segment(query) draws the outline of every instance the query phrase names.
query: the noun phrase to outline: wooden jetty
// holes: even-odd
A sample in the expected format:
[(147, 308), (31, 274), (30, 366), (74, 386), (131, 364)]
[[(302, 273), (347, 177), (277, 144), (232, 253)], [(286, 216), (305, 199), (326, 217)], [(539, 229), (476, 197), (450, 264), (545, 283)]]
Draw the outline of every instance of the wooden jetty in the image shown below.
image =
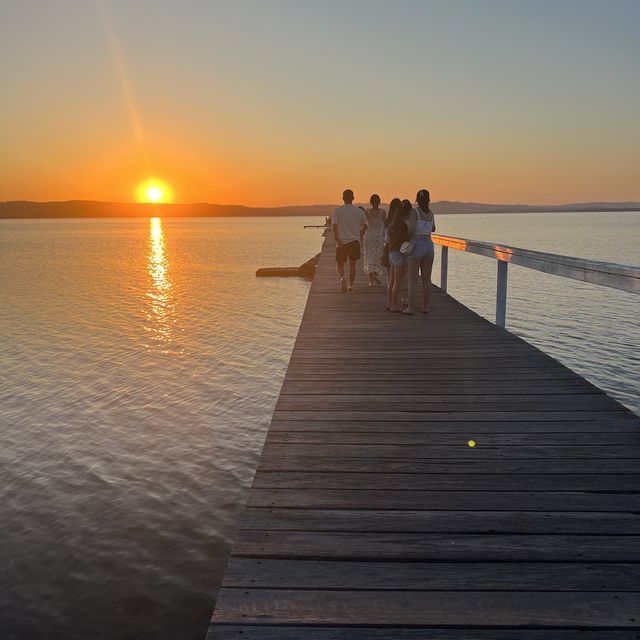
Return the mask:
[(208, 640), (632, 640), (640, 637), (640, 419), (586, 380), (523, 340), (473, 313), (441, 290), (435, 288), (431, 314), (408, 317), (385, 312), (383, 287), (369, 288), (359, 281), (355, 296), (339, 293), (331, 238), (327, 238), (323, 248), (298, 335), (209, 631)]

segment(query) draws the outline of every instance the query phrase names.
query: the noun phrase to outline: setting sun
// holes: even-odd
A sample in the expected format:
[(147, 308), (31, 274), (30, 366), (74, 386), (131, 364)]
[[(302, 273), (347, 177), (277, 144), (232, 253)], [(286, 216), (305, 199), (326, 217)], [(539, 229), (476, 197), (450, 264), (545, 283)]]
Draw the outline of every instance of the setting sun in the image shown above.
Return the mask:
[(160, 180), (154, 179), (149, 179), (139, 185), (136, 191), (136, 197), (139, 202), (156, 203), (165, 203), (172, 202), (173, 196), (172, 190), (167, 184)]

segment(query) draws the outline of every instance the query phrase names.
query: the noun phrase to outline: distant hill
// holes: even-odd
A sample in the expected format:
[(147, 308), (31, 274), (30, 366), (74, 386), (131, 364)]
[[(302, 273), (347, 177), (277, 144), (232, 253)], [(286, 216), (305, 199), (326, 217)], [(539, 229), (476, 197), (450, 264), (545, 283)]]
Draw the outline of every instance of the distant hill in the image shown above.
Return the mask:
[[(35, 202), (29, 201), (9, 201), (0, 203), (0, 218), (91, 218), (114, 217), (149, 217), (154, 216), (177, 217), (231, 217), (254, 216), (325, 216), (331, 213), (336, 204), (275, 207), (251, 207), (240, 205), (226, 205), (202, 203), (181, 204), (114, 203), (94, 201)], [(640, 202), (597, 202), (556, 205), (491, 204), (444, 201), (432, 202), (434, 212), (440, 214), (483, 213), (514, 213), (600, 211), (640, 211)]]
[(546, 212), (573, 212), (604, 211), (608, 212), (623, 211), (640, 211), (640, 202), (600, 202), (574, 203), (559, 205), (498, 204), (491, 204), (450, 201), (439, 201), (432, 204), (432, 208), (435, 213), (445, 214), (466, 213), (523, 213)]

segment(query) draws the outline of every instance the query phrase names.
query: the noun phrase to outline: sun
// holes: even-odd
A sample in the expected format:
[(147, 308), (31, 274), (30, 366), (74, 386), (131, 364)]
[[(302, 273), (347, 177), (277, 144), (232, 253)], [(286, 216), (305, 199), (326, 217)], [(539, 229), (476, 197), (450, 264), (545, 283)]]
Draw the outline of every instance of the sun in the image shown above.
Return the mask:
[(155, 178), (151, 178), (139, 184), (136, 190), (136, 197), (139, 202), (148, 203), (168, 203), (173, 201), (173, 190), (163, 181)]
[(153, 202), (157, 202), (161, 201), (163, 194), (162, 190), (159, 187), (153, 186), (147, 189), (146, 194), (149, 200)]

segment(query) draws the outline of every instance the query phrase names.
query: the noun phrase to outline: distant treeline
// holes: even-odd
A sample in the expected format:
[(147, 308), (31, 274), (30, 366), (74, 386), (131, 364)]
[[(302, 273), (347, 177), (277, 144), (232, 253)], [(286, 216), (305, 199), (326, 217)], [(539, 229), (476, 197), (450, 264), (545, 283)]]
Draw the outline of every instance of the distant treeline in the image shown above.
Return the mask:
[[(128, 217), (232, 217), (255, 216), (321, 216), (330, 215), (336, 204), (288, 206), (284, 207), (251, 207), (239, 205), (226, 205), (202, 203), (184, 204), (115, 203), (92, 201), (38, 202), (24, 201), (0, 202), (0, 218), (79, 218)], [(640, 202), (599, 202), (558, 205), (533, 205), (511, 204), (505, 205), (444, 201), (432, 202), (432, 210), (438, 214), (486, 213), (532, 213), (539, 212), (640, 211)]]

